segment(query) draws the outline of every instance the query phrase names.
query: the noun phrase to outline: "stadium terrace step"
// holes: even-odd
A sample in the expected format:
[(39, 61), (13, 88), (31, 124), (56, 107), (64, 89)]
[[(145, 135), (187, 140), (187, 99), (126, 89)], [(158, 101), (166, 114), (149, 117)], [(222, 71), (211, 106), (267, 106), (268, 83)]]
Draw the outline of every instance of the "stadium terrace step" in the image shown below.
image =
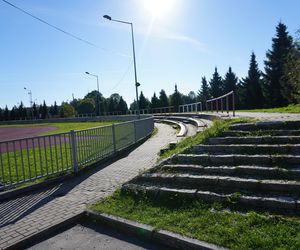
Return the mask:
[(289, 169), (269, 167), (257, 166), (212, 166), (190, 165), (174, 165), (168, 164), (170, 165), (165, 165), (161, 167), (160, 172), (165, 173), (178, 173), (182, 174), (203, 175), (212, 175), (227, 176), (247, 178), (263, 179), (267, 178), (270, 179), (293, 180), (300, 181), (300, 168), (296, 169)]
[(150, 174), (146, 173), (139, 177), (136, 184), (142, 183), (146, 183), (152, 185), (152, 186), (157, 185), (159, 186), (164, 185), (166, 186), (187, 189), (191, 188), (192, 189), (202, 190), (206, 191), (219, 190), (230, 192), (237, 192), (241, 191), (252, 194), (257, 192), (266, 194), (270, 193), (274, 194), (274, 193), (283, 195), (286, 194), (297, 196), (299, 196), (300, 192), (300, 182), (294, 181), (272, 180), (262, 180), (243, 178), (224, 176), (214, 175), (216, 176), (208, 175), (201, 175), (179, 174), (164, 174), (156, 173)]
[(127, 184), (122, 187), (122, 189), (127, 192), (131, 192), (135, 194), (139, 192), (143, 194), (147, 193), (149, 195), (156, 198), (158, 197), (162, 198), (166, 198), (171, 197), (179, 199), (185, 198), (186, 199), (193, 199), (198, 198), (210, 202), (225, 202), (233, 204), (240, 205), (247, 208), (257, 208), (275, 211), (279, 211), (283, 213), (288, 213), (293, 212), (300, 213), (300, 200), (296, 198), (288, 196), (281, 197), (273, 196), (269, 196), (255, 195), (251, 196), (238, 193), (228, 193), (205, 191), (194, 189), (183, 189), (164, 187), (139, 185), (135, 184)]
[(193, 153), (197, 154), (201, 153), (220, 154), (247, 154), (251, 155), (256, 154), (283, 154), (300, 155), (300, 144), (294, 144), (272, 145), (266, 145), (262, 144), (258, 145), (248, 144), (231, 144), (229, 145), (197, 145), (193, 147)]
[(249, 131), (260, 130), (287, 129), (299, 129), (300, 127), (300, 121), (269, 121), (267, 122), (246, 123), (242, 123), (236, 124), (230, 126), (230, 130), (238, 130)]
[(300, 144), (300, 136), (248, 136), (246, 137), (220, 137), (210, 138), (209, 140), (209, 144), (217, 145), (218, 144)]
[(297, 165), (295, 164), (300, 164), (300, 156), (290, 155), (241, 155), (237, 154), (221, 155), (216, 155), (202, 154), (198, 155), (194, 154), (178, 154), (171, 159), (168, 163), (179, 164), (195, 164), (199, 165), (203, 164), (226, 165), (230, 164), (233, 165), (247, 164), (252, 165), (256, 165), (267, 164), (271, 166), (285, 166), (288, 164)]
[(222, 136), (227, 137), (232, 137), (247, 136), (256, 135), (256, 136), (260, 135), (281, 136), (300, 136), (300, 130), (262, 130), (252, 131), (234, 130), (230, 130), (223, 133)]

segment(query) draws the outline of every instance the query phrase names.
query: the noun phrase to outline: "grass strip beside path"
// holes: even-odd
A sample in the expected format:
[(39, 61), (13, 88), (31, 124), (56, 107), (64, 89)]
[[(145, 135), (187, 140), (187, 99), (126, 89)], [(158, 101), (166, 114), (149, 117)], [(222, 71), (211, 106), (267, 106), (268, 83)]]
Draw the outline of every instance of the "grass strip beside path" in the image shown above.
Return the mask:
[(118, 190), (111, 196), (93, 205), (91, 209), (99, 212), (103, 212), (150, 225), (158, 229), (163, 229), (201, 240), (205, 241), (233, 249), (273, 249), (300, 249), (300, 219), (296, 218), (264, 214), (260, 214), (255, 212), (250, 212), (243, 214), (231, 211), (222, 207), (219, 203), (209, 204), (199, 200), (190, 201), (160, 200), (156, 199), (152, 200), (145, 197), (138, 197), (129, 195)]
[(261, 109), (243, 110), (238, 110), (235, 112), (258, 112), (275, 113), (300, 113), (300, 104), (292, 104), (285, 107), (275, 108), (265, 109)]

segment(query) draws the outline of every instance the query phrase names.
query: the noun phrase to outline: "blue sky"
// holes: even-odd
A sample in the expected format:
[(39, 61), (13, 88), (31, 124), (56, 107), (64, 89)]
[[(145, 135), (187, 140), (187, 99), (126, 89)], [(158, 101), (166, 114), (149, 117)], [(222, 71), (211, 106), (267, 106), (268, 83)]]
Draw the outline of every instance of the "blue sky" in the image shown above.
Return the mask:
[(59, 27), (96, 45), (92, 46), (74, 39), (47, 26), (11, 7), (0, 0), (0, 29), (1, 33), (0, 52), (0, 107), (4, 108), (6, 104), (10, 107), (23, 101), (25, 105), (29, 106), (29, 99), (24, 87), (32, 90), (33, 98), (37, 103), (42, 103), (44, 99), (49, 106), (54, 102), (70, 101), (73, 93), (75, 98), (82, 98), (88, 92), (96, 89), (96, 79), (83, 73), (87, 71), (99, 75), (100, 91), (106, 98), (116, 92), (123, 96), (129, 105), (134, 99), (135, 95), (130, 26), (112, 22), (101, 18), (106, 13), (114, 18), (134, 22), (138, 80), (141, 84), (140, 90), (149, 97), (163, 89), (169, 94), (173, 93), (175, 83), (177, 83), (179, 91), (186, 94), (190, 91), (196, 91), (200, 88), (202, 75), (210, 79), (216, 65), (222, 77), (230, 65), (239, 78), (247, 74), (251, 50), (256, 53), (260, 68), (262, 69), (266, 51), (271, 48), (271, 40), (275, 33), (275, 27), (280, 20), (286, 24), (291, 35), (300, 27), (299, 11), (300, 7), (300, 0), (97, 0), (25, 0), (9, 0), (10, 2)]

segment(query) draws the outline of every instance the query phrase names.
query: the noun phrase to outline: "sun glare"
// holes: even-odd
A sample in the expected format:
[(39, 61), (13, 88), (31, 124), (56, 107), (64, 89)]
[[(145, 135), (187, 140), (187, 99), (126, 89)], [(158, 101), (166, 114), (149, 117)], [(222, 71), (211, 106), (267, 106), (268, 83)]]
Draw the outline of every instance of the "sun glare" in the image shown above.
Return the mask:
[(145, 9), (149, 12), (155, 17), (161, 17), (172, 9), (174, 2), (174, 0), (144, 0), (144, 5)]

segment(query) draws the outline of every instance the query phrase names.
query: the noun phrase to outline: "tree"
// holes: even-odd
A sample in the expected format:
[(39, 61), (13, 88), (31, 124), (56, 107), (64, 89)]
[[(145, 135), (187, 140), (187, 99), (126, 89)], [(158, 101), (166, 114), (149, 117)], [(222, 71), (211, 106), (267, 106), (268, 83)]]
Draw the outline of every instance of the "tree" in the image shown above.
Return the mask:
[(95, 107), (95, 101), (91, 98), (85, 98), (79, 102), (77, 108), (78, 113), (81, 114), (89, 114), (94, 113)]
[(55, 116), (59, 114), (59, 112), (58, 107), (56, 101), (54, 102), (53, 111), (53, 115)]
[(6, 104), (3, 115), (4, 116), (4, 120), (7, 121), (9, 120), (10, 114), (7, 106)]
[(139, 97), (139, 107), (141, 110), (146, 109), (148, 109), (150, 105), (150, 103), (148, 99), (146, 98), (145, 97), (143, 94), (142, 90)]
[(41, 117), (42, 119), (46, 119), (48, 116), (48, 110), (45, 100), (44, 100), (42, 108)]
[(2, 109), (0, 107), (0, 120), (1, 122), (4, 118)]
[(175, 84), (175, 88), (174, 92), (171, 96), (170, 98), (170, 102), (171, 106), (175, 106), (174, 107), (175, 112), (178, 112), (179, 110), (179, 104), (180, 106), (183, 102), (182, 99), (182, 95), (180, 93), (177, 88), (177, 84)]
[(223, 81), (223, 91), (225, 95), (227, 93), (231, 91), (237, 92), (236, 91), (238, 81), (238, 79), (235, 73), (233, 72), (231, 67), (229, 67), (228, 72), (227, 72)]
[(217, 67), (215, 67), (215, 71), (211, 80), (210, 81), (210, 95), (215, 98), (221, 96), (223, 93), (223, 86), (222, 88), (223, 83), (222, 78), (219, 74), (217, 70)]
[(17, 117), (21, 119), (25, 119), (27, 115), (27, 112), (25, 107), (24, 106), (22, 100), (17, 110), (16, 118)]
[(73, 106), (65, 102), (64, 101), (61, 105), (60, 110), (60, 116), (63, 117), (74, 117), (75, 115), (75, 110)]
[(152, 98), (151, 97), (151, 101), (150, 105), (151, 109), (154, 109), (159, 107), (159, 99), (157, 97), (155, 91)]
[(262, 80), (261, 78), (262, 74), (259, 69), (258, 66), (254, 52), (252, 52), (250, 62), (248, 73), (247, 77), (243, 78), (240, 83), (240, 97), (241, 107), (244, 108), (254, 109), (257, 108), (261, 108), (263, 107), (265, 102), (262, 90)]
[(133, 110), (137, 110), (137, 104), (135, 99), (134, 102), (130, 104), (130, 110), (135, 111)]
[(202, 77), (201, 84), (202, 82), (201, 88), (198, 92), (198, 100), (202, 102), (207, 102), (205, 101), (211, 98), (210, 92), (210, 89), (208, 85), (207, 81), (205, 77)]
[(119, 102), (117, 106), (117, 110), (122, 112), (122, 114), (126, 114), (128, 109), (127, 103), (123, 100), (122, 96), (121, 95)]
[(287, 86), (288, 87), (283, 89), (283, 95), (290, 103), (295, 102), (293, 103), (300, 102), (300, 28), (297, 32), (298, 36), (295, 40), (293, 46), (288, 55), (287, 61), (285, 67), (285, 72), (286, 78)]
[[(96, 90), (93, 91), (88, 93), (84, 98), (84, 99), (88, 98), (92, 98), (94, 100), (95, 104), (95, 108), (96, 108), (95, 110), (97, 115), (100, 115), (101, 112), (103, 112), (103, 108), (101, 104), (102, 103), (104, 102), (104, 98), (101, 93)], [(101, 110), (99, 110), (99, 105), (100, 107)], [(100, 106), (99, 104), (100, 101)]]
[(289, 102), (284, 93), (288, 88), (286, 80), (287, 76), (285, 74), (285, 66), (287, 62), (287, 57), (292, 48), (292, 37), (288, 33), (286, 25), (281, 22), (280, 21), (276, 28), (276, 34), (272, 41), (272, 50), (268, 50), (266, 54), (267, 59), (265, 61), (264, 87), (263, 90), (268, 106), (269, 107), (278, 107), (287, 105)]
[(32, 108), (33, 116), (36, 120), (38, 117), (38, 112), (37, 107), (35, 102), (34, 101)]
[(9, 119), (12, 120), (16, 120), (17, 117), (19, 117), (17, 113), (18, 113), (18, 110), (16, 106), (14, 106), (9, 113)]
[(169, 101), (165, 91), (163, 89), (160, 91), (159, 100), (159, 107), (168, 107), (169, 105)]

